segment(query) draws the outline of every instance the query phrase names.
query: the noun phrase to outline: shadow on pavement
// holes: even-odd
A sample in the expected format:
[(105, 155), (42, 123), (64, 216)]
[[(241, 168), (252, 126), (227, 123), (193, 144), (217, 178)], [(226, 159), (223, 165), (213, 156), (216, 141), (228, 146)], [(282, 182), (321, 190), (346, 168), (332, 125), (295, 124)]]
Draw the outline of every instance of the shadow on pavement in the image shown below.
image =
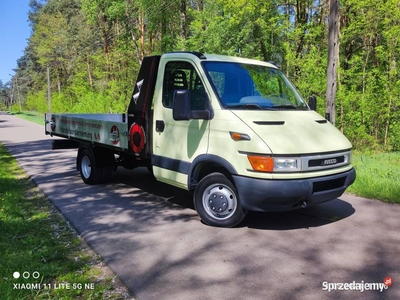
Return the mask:
[[(339, 221), (350, 216), (356, 212), (351, 204), (340, 199), (336, 199), (317, 206), (285, 212), (250, 212), (244, 221), (237, 227), (247, 227), (256, 229), (271, 230), (291, 230), (296, 229), (322, 226)], [(192, 199), (193, 195), (189, 192), (157, 181), (145, 168), (140, 168), (133, 170), (125, 170), (120, 168), (113, 175), (112, 184), (122, 183), (128, 186), (139, 188), (141, 190), (159, 197), (167, 198), (169, 203), (177, 204), (183, 208), (188, 208), (194, 210), (193, 200)]]
[[(76, 150), (61, 150), (51, 151), (51, 140), (46, 139), (22, 144), (15, 144), (9, 147), (14, 156), (23, 161), (22, 166), (34, 172), (32, 177), (37, 184), (46, 184), (55, 183), (69, 177), (76, 178), (76, 184), (72, 187), (68, 187), (68, 193), (75, 203), (82, 197), (87, 197), (88, 193), (96, 197), (96, 206), (106, 203), (113, 193), (118, 194), (127, 189), (131, 190), (122, 197), (126, 200), (136, 201), (134, 207), (124, 204), (125, 209), (134, 214), (138, 211), (142, 213), (148, 209), (166, 210), (170, 209), (182, 211), (182, 218), (188, 218), (183, 210), (188, 209), (193, 211), (191, 218), (197, 218), (192, 199), (192, 194), (187, 191), (159, 182), (144, 168), (139, 168), (132, 170), (126, 170), (120, 167), (117, 171), (113, 173), (112, 180), (108, 184), (97, 186), (88, 186), (81, 181), (75, 166)], [(339, 199), (334, 200), (317, 206), (304, 209), (286, 212), (249, 212), (248, 217), (238, 226), (266, 230), (292, 230), (302, 228), (318, 227), (339, 221), (352, 215), (355, 211), (351, 204)], [(63, 167), (63, 174), (57, 171), (58, 167)], [(97, 210), (90, 209), (90, 214), (95, 214)], [(136, 200), (141, 199), (140, 209)], [(174, 218), (180, 218), (178, 213)], [(146, 217), (142, 214), (140, 220)], [(58, 198), (65, 198), (64, 194)], [(54, 202), (58, 207), (58, 200)], [(63, 185), (60, 181), (58, 185)], [(60, 208), (64, 208), (64, 203)]]
[(336, 199), (317, 206), (292, 211), (282, 212), (249, 212), (248, 216), (240, 226), (246, 226), (250, 228), (269, 230), (289, 230), (322, 226), (339, 221), (352, 215), (355, 211), (351, 204), (340, 199)]
[[(89, 186), (84, 184), (75, 168), (75, 150), (51, 151), (51, 140), (46, 140), (20, 143), (10, 143), (6, 145), (22, 166), (94, 250), (98, 252), (129, 288), (140, 299), (306, 299), (315, 294), (314, 299), (339, 299), (344, 294), (323, 292), (321, 285), (322, 281), (337, 282), (377, 282), (392, 274), (397, 274), (398, 234), (392, 223), (399, 218), (397, 211), (386, 211), (384, 218), (377, 213), (373, 202), (356, 207), (364, 210), (362, 214), (354, 214), (356, 210), (351, 204), (341, 199), (337, 199), (318, 206), (290, 212), (268, 213), (250, 212), (246, 220), (238, 228), (230, 229), (204, 226), (194, 210), (190, 193), (156, 181), (144, 167), (131, 171), (120, 169), (114, 174), (110, 183), (99, 186)], [(382, 294), (372, 292), (363, 294), (364, 299), (378, 299)], [(377, 235), (372, 229), (379, 226), (388, 230)], [(353, 299), (361, 292), (349, 293), (347, 299)]]

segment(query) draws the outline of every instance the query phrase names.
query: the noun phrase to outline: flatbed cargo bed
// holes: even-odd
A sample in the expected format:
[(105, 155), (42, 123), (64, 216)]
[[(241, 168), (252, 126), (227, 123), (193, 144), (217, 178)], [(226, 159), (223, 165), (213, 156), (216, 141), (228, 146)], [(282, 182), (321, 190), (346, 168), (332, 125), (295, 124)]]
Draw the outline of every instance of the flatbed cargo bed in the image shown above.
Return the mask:
[(45, 115), (46, 125), (46, 134), (67, 138), (74, 140), (104, 145), (111, 147), (119, 148), (125, 150), (128, 148), (128, 127), (126, 114), (52, 114), (50, 113)]

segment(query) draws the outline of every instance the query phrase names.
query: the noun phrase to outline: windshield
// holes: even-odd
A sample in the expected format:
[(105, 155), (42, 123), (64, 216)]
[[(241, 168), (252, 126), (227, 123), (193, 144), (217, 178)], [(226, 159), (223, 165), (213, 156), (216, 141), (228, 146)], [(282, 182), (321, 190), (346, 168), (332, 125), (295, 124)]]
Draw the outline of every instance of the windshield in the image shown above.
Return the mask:
[(283, 110), (308, 110), (309, 108), (294, 87), (280, 70), (265, 66), (227, 62), (209, 62), (203, 62), (203, 66), (210, 81), (223, 107), (229, 109), (256, 109)]

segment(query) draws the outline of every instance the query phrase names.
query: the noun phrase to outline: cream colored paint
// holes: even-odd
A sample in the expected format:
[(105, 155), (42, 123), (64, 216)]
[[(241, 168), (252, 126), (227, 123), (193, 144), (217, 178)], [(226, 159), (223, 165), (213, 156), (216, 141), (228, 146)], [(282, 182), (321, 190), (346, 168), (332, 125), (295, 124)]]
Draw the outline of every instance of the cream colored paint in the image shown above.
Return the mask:
[[(165, 120), (165, 132), (157, 133), (153, 128), (153, 150), (154, 154), (191, 163), (198, 156), (206, 153), (220, 157), (232, 165), (239, 175), (263, 179), (292, 179), (311, 178), (336, 174), (350, 170), (351, 165), (325, 170), (302, 173), (266, 173), (254, 172), (245, 153), (253, 153), (269, 155), (288, 155), (321, 154), (351, 149), (352, 145), (342, 133), (329, 123), (320, 124), (315, 121), (325, 119), (314, 111), (298, 111), (282, 110), (278, 111), (234, 110), (222, 109), (201, 67), (201, 60), (190, 54), (178, 53), (164, 55), (161, 60), (156, 88), (154, 111), (154, 120)], [(172, 110), (162, 106), (162, 83), (165, 65), (170, 60), (188, 61), (192, 63), (202, 78), (214, 111), (214, 116), (212, 120), (173, 121)], [(156, 177), (161, 181), (177, 186), (187, 188), (187, 175), (160, 168), (154, 168)], [(206, 55), (208, 60), (258, 64), (275, 67), (267, 63), (245, 59), (211, 55)], [(250, 137), (250, 141), (236, 141), (232, 140), (229, 133), (231, 131), (246, 134)], [(284, 125), (257, 125), (253, 121), (283, 121)]]

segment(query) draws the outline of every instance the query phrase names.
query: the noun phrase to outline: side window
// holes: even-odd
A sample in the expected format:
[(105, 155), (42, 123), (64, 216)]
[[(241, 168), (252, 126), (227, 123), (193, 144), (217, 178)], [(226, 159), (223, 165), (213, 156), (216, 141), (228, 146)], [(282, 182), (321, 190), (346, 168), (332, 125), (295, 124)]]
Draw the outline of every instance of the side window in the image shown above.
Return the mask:
[(191, 97), (191, 104), (192, 110), (200, 110), (205, 109), (206, 101), (207, 97), (205, 91), (204, 86), (198, 74), (194, 68), (190, 63), (184, 62), (169, 62), (166, 66), (164, 77), (163, 94), (163, 105), (168, 108), (172, 108), (174, 92), (177, 90), (189, 90)]

